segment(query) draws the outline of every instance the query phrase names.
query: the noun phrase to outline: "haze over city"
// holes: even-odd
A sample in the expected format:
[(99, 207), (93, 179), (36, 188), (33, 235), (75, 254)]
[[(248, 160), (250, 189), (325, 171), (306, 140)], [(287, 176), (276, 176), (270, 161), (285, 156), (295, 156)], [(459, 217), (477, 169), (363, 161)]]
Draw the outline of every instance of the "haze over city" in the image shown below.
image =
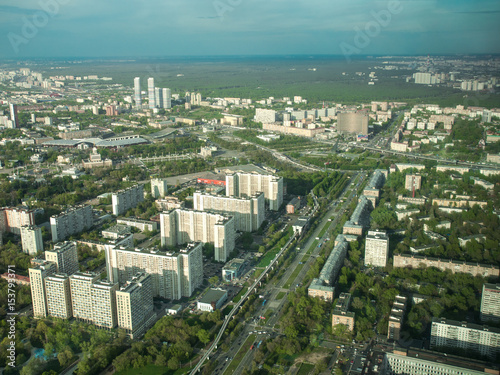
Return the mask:
[[(357, 54), (392, 55), (500, 53), (498, 37), (500, 33), (500, 4), (495, 0), (385, 1), (356, 0), (352, 1), (303, 0), (281, 1), (247, 0), (133, 1), (110, 1), (28, 0), (24, 1), (4, 0), (0, 6), (0, 57), (9, 58), (40, 57), (130, 57), (153, 56), (308, 54), (341, 55), (345, 54), (345, 44), (358, 48)], [(369, 34), (368, 39), (356, 44), (357, 29)]]

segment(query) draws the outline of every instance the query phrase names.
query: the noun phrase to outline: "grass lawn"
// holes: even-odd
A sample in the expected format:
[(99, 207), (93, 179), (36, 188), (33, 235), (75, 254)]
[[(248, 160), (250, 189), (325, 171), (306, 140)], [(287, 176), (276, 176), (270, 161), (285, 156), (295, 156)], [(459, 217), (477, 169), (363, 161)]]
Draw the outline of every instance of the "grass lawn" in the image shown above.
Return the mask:
[(310, 256), (308, 255), (304, 255), (301, 261), (304, 263), (308, 261), (306, 260), (308, 260)]
[(246, 354), (250, 349), (251, 345), (255, 342), (256, 337), (257, 336), (253, 334), (248, 336), (248, 337), (238, 352), (234, 357), (230, 364), (226, 369), (224, 373), (225, 374), (232, 374), (236, 369)]
[(307, 363), (302, 363), (297, 374), (298, 375), (306, 375), (310, 373), (314, 368), (315, 366), (311, 364)]
[(278, 300), (282, 299), (285, 295), (287, 293), (283, 292), (279, 292), (276, 298)]
[(278, 248), (274, 249), (272, 249), (265, 254), (261, 259), (261, 260), (257, 266), (258, 267), (267, 267), (270, 263), (275, 257), (277, 253), (278, 253), (280, 249)]
[(290, 288), (294, 281), (297, 276), (302, 269), (304, 265), (305, 264), (299, 264), (294, 271), (285, 284), (284, 284), (283, 288)]

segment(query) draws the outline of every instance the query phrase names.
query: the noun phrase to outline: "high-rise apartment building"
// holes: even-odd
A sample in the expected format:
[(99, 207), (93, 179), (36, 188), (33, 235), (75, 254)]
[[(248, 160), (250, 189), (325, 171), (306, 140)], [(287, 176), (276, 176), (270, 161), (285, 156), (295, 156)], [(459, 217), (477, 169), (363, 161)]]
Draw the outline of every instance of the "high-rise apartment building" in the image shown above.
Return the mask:
[(163, 102), (163, 92), (161, 88), (155, 87), (155, 107), (158, 108), (162, 108)]
[(363, 112), (342, 112), (337, 114), (337, 131), (341, 132), (356, 133), (354, 134), (368, 135), (368, 123), (369, 117), (367, 113)]
[(171, 107), (171, 98), (172, 100), (171, 90), (168, 88), (164, 88), (162, 89), (162, 93), (163, 103), (162, 108), (166, 109), (170, 109)]
[(414, 79), (415, 79), (415, 83), (418, 84), (425, 84), (430, 85), (432, 76), (431, 73), (425, 73), (420, 72), (412, 74)]
[(37, 226), (22, 226), (21, 229), (21, 240), (23, 252), (24, 252), (30, 255), (34, 255), (39, 252), (43, 251), (43, 242), (41, 228)]
[(135, 77), (134, 80), (134, 95), (135, 105), (136, 109), (140, 109), (142, 108), (141, 89), (140, 81), (140, 77)]
[(10, 120), (11, 120), (13, 124), (13, 128), (19, 128), (20, 126), (18, 116), (18, 108), (16, 104), (11, 103), (9, 104), (10, 114)]
[(481, 306), (480, 310), (481, 314), (481, 321), (486, 322), (491, 321), (496, 322), (500, 322), (500, 284), (491, 284), (487, 283), (483, 285), (481, 300)]
[(19, 235), (21, 234), (21, 228), (24, 226), (31, 226), (35, 225), (34, 211), (22, 208), (12, 207), (5, 207), (0, 209), (0, 231), (13, 233)]
[(93, 219), (92, 206), (88, 205), (80, 205), (72, 207), (58, 215), (51, 216), (50, 221), (52, 237), (52, 241), (55, 242), (61, 241), (74, 234), (80, 233), (92, 227), (93, 225)]
[(129, 280), (134, 276), (136, 272), (143, 272), (152, 276), (153, 295), (164, 298), (177, 300), (183, 297), (190, 297), (196, 288), (200, 286), (203, 280), (203, 266), (202, 243), (197, 243), (188, 244), (177, 252), (171, 251), (163, 251), (144, 249), (123, 249), (106, 247), (106, 257), (107, 271), (111, 282), (118, 282), (122, 284)]
[(405, 176), (405, 189), (411, 191), (415, 190), (419, 190), (421, 187), (421, 183), (422, 179), (421, 175), (417, 174), (410, 174)]
[(57, 272), (56, 266), (54, 263), (46, 261), (34, 268), (29, 268), (29, 274), (31, 293), (32, 298), (33, 316), (37, 318), (42, 318), (47, 316), (47, 302), (45, 290), (45, 278)]
[(215, 213), (198, 211), (183, 209), (176, 209), (160, 214), (161, 245), (170, 247), (190, 242), (200, 242), (213, 244), (215, 249), (215, 260), (225, 262), (230, 253), (235, 248), (235, 233), (234, 218), (231, 216), (227, 216)]
[(116, 293), (119, 289), (118, 283), (112, 283), (104, 281), (98, 281), (91, 285), (91, 289), (92, 323), (101, 328), (110, 329), (116, 327), (117, 323), (116, 298)]
[(155, 178), (151, 179), (151, 193), (153, 197), (153, 198), (157, 199), (158, 198), (162, 198), (166, 196), (168, 192), (167, 181), (167, 179), (166, 179)]
[(276, 122), (277, 116), (276, 112), (275, 110), (256, 108), (256, 113), (254, 119), (255, 122), (268, 123), (272, 123)]
[(88, 273), (78, 272), (70, 276), (70, 285), (73, 314), (74, 318), (88, 323), (92, 323), (93, 319), (92, 290), (93, 284), (97, 282), (99, 278), (99, 275), (94, 273)]
[(70, 287), (70, 281), (68, 275), (64, 273), (57, 273), (45, 278), (45, 289), (47, 304), (47, 315), (53, 317), (64, 319), (68, 319), (73, 317)]
[(389, 375), (426, 375), (430, 374), (437, 375), (484, 375), (488, 373), (498, 373), (498, 370), (488, 371), (488, 366), (484, 363), (478, 363), (462, 357), (453, 358), (446, 355), (442, 356), (433, 351), (420, 351), (409, 349), (408, 351), (394, 350), (394, 353), (386, 352), (381, 367), (380, 374)]
[(389, 253), (389, 239), (385, 231), (368, 231), (365, 244), (365, 260), (364, 262), (365, 266), (370, 266), (384, 267), (387, 265), (387, 261)]
[(283, 202), (283, 178), (278, 176), (257, 174), (258, 173), (234, 173), (226, 175), (226, 196), (246, 197), (250, 197), (259, 192), (263, 192), (270, 210), (278, 211)]
[(142, 273), (138, 274), (116, 292), (117, 316), (118, 327), (124, 329), (131, 338), (136, 338), (142, 336), (149, 327), (154, 323), (156, 316), (153, 310), (153, 293), (152, 276), (147, 274)]
[(142, 202), (144, 199), (143, 189), (144, 187), (141, 183), (136, 185), (119, 191), (112, 194), (112, 207), (113, 215), (117, 216), (123, 214), (128, 210), (136, 207), (138, 203)]
[(472, 356), (476, 353), (487, 357), (494, 358), (500, 353), (500, 329), (492, 327), (476, 325), (471, 323), (455, 321), (442, 318), (433, 318), (431, 328), (430, 349), (446, 347), (465, 349)]
[(69, 275), (73, 274), (79, 270), (77, 250), (76, 246), (76, 242), (70, 241), (67, 241), (55, 244), (53, 250), (49, 250), (45, 251), (45, 260), (55, 263), (58, 273), (65, 273)]
[(156, 107), (155, 88), (154, 78), (150, 77), (149, 79), (148, 77), (148, 91), (149, 107), (150, 109), (154, 109)]
[(265, 218), (265, 199), (263, 191), (252, 196), (240, 198), (236, 197), (229, 197), (196, 192), (193, 194), (194, 210), (201, 211), (213, 211), (218, 213), (230, 215), (234, 217), (234, 221), (235, 229), (244, 232), (252, 232), (258, 230), (262, 224)]

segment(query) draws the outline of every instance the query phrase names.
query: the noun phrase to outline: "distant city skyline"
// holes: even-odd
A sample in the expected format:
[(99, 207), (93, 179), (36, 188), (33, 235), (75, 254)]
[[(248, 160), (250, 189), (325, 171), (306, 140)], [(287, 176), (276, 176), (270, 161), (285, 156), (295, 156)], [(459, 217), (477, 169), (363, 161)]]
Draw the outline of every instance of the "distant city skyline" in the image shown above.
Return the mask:
[(318, 0), (309, 3), (304, 0), (276, 1), (250, 0), (225, 0), (178, 2), (152, 0), (140, 4), (127, 0), (119, 2), (112, 1), (26, 0), (21, 3), (15, 0), (4, 0), (0, 8), (0, 58), (59, 57), (178, 56), (217, 55), (260, 55), (315, 54), (333, 55), (406, 54), (453, 54), (500, 53), (500, 2), (492, 0), (440, 0), (406, 1), (400, 0), (379, 1), (357, 0), (349, 2)]

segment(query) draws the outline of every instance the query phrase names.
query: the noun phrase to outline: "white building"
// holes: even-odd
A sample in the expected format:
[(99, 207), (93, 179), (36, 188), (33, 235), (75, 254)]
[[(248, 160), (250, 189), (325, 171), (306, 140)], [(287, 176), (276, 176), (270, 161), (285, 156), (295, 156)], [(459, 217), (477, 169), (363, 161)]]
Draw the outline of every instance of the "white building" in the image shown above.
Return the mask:
[(389, 251), (389, 239), (385, 231), (369, 231), (366, 238), (365, 247), (365, 260), (364, 262), (365, 266), (370, 265), (380, 267), (385, 267), (387, 264), (388, 255)]
[(34, 255), (42, 251), (43, 251), (43, 244), (41, 228), (36, 226), (22, 226), (21, 229), (21, 240), (23, 252), (24, 252), (30, 255)]
[(81, 205), (70, 208), (58, 215), (51, 216), (50, 221), (52, 237), (52, 241), (55, 242), (61, 241), (74, 234), (80, 233), (87, 229), (91, 228), (93, 225), (93, 219), (92, 206), (88, 205)]
[(47, 315), (53, 317), (64, 319), (68, 319), (73, 317), (70, 288), (70, 283), (68, 275), (63, 273), (58, 273), (53, 275), (46, 277), (44, 281), (47, 301)]
[(70, 241), (66, 241), (55, 244), (53, 249), (45, 251), (45, 260), (55, 263), (58, 273), (65, 273), (69, 275), (73, 274), (79, 270), (78, 256), (77, 253), (76, 242)]
[(132, 208), (135, 208), (138, 204), (144, 200), (144, 196), (143, 191), (144, 186), (141, 184), (139, 184), (123, 190), (121, 190), (112, 194), (112, 205), (113, 215), (117, 216), (122, 214)]
[(206, 212), (183, 209), (176, 209), (160, 214), (161, 246), (175, 246), (189, 242), (198, 241), (213, 244), (215, 249), (215, 260), (225, 262), (235, 246), (235, 226), (233, 217), (210, 212)]
[(280, 177), (272, 175), (264, 175), (256, 173), (234, 173), (226, 175), (226, 196), (246, 197), (250, 197), (259, 192), (263, 192), (270, 210), (278, 211), (283, 202), (283, 177)]
[(256, 113), (254, 118), (255, 122), (268, 123), (272, 123), (276, 122), (277, 117), (276, 116), (276, 112), (275, 110), (256, 108)]
[(481, 321), (485, 322), (489, 321), (500, 322), (500, 284), (491, 284), (487, 283), (483, 285), (481, 300), (481, 306), (480, 310), (481, 314)]
[(264, 193), (258, 193), (250, 197), (239, 198), (235, 197), (228, 197), (198, 192), (193, 193), (194, 210), (201, 211), (213, 211), (218, 213), (230, 215), (234, 217), (235, 229), (240, 231), (251, 232), (258, 230), (262, 224), (265, 218), (265, 200)]
[(228, 295), (226, 290), (218, 289), (209, 289), (207, 293), (197, 302), (197, 309), (203, 311), (212, 312), (216, 310), (221, 308), (224, 303), (227, 299)]
[(162, 198), (166, 196), (168, 191), (167, 183), (167, 179), (163, 179), (155, 178), (151, 180), (151, 193), (153, 197), (153, 198), (157, 199), (158, 198)]
[(54, 263), (46, 261), (34, 268), (29, 268), (29, 275), (33, 312), (33, 316), (36, 317), (42, 318), (47, 316), (47, 301), (45, 289), (45, 278), (53, 274), (57, 271), (56, 266)]
[(163, 251), (147, 249), (139, 249), (106, 247), (106, 257), (107, 271), (111, 282), (118, 282), (122, 284), (129, 280), (138, 272), (143, 272), (152, 276), (153, 296), (158, 296), (164, 298), (177, 300), (183, 297), (190, 297), (196, 288), (202, 284), (203, 278), (203, 265), (202, 244), (199, 242), (188, 244), (177, 252), (171, 251)]
[(433, 318), (431, 328), (430, 349), (448, 347), (463, 349), (471, 353), (471, 357), (475, 353), (492, 358), (495, 358), (500, 352), (500, 329), (496, 328), (440, 318)]

